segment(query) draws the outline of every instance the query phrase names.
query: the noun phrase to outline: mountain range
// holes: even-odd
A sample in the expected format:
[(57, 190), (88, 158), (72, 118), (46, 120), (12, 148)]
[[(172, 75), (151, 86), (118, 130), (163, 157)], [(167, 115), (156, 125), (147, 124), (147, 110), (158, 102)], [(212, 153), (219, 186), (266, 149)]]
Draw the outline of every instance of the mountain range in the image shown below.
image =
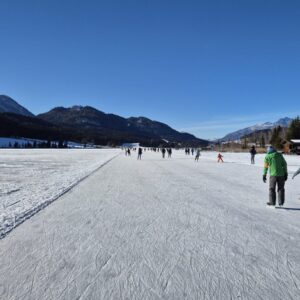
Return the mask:
[(279, 126), (286, 128), (287, 128), (292, 120), (291, 118), (287, 117), (283, 118), (282, 118), (275, 122), (267, 122), (262, 124), (258, 124), (238, 130), (228, 134), (222, 138), (217, 141), (223, 142), (230, 141), (235, 141), (239, 140), (243, 137), (259, 131), (266, 131), (271, 130), (276, 127)]
[(208, 145), (208, 141), (197, 138), (192, 134), (178, 132), (166, 124), (148, 119), (144, 117), (138, 117), (124, 118), (120, 116), (112, 114), (107, 114), (92, 107), (88, 106), (74, 106), (69, 108), (57, 107), (45, 113), (35, 116), (10, 97), (2, 95), (0, 98), (0, 120), (1, 124), (0, 133), (1, 136), (18, 136), (34, 138), (55, 140), (60, 139), (86, 143), (88, 142), (103, 145), (119, 145), (126, 142), (139, 142), (144, 145), (149, 146), (155, 146), (163, 144), (170, 144), (186, 146), (204, 146)]
[[(126, 142), (139, 142), (147, 146), (155, 146), (165, 144), (169, 144), (185, 146), (206, 146), (210, 143), (204, 139), (200, 139), (191, 134), (177, 131), (166, 124), (143, 117), (134, 117), (126, 118), (113, 114), (108, 114), (89, 106), (57, 107), (45, 113), (36, 116), (27, 109), (8, 96), (0, 95), (0, 136), (6, 136), (23, 137), (53, 140), (65, 140), (103, 145), (119, 145)], [(239, 140), (245, 136), (250, 137), (254, 134), (259, 133), (269, 134), (273, 128), (280, 126), (286, 129), (293, 119), (286, 117), (274, 122), (268, 122), (247, 127), (228, 134), (216, 142), (234, 141)]]

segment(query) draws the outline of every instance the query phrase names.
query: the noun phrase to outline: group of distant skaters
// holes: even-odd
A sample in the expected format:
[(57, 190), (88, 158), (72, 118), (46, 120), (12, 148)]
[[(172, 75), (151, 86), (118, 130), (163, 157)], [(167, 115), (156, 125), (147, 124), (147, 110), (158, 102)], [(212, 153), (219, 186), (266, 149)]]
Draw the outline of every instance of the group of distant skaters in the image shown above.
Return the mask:
[[(125, 155), (127, 156), (131, 156), (131, 151), (137, 152), (138, 154), (137, 159), (140, 160), (142, 159), (143, 152), (150, 151), (157, 152), (161, 152), (162, 156), (162, 158), (165, 158), (167, 153), (167, 157), (170, 158), (172, 157), (172, 148), (144, 148), (140, 147), (138, 148), (134, 148), (130, 149), (130, 148), (125, 149)], [(199, 148), (185, 148), (185, 154), (194, 156), (195, 153), (195, 161), (198, 162), (201, 155), (201, 149)], [(217, 161), (220, 162), (224, 162), (223, 159), (223, 155), (222, 155), (219, 153), (217, 157)]]
[[(166, 154), (168, 158), (171, 158), (172, 156), (173, 151), (172, 148), (164, 148), (166, 147), (160, 148), (144, 148), (140, 147), (138, 148), (129, 148), (125, 149), (125, 155), (127, 156), (131, 156), (131, 151), (137, 152), (138, 156), (137, 157), (138, 160), (141, 160), (143, 153), (147, 151), (160, 152), (161, 152), (162, 156), (162, 158), (166, 158)], [(185, 150), (185, 154), (188, 155), (192, 154), (193, 156), (195, 152), (195, 161), (199, 162), (199, 158), (201, 155), (201, 149), (187, 148)]]
[[(160, 152), (162, 153), (162, 158), (165, 158), (167, 153), (168, 158), (171, 158), (172, 156), (172, 148), (148, 148), (149, 151)], [(132, 148), (132, 151), (136, 152), (136, 150), (138, 154), (137, 159), (140, 160), (141, 160), (143, 152), (146, 152), (147, 150), (147, 148), (143, 148), (139, 147), (140, 148)], [(125, 149), (125, 155), (127, 156), (131, 156), (131, 152), (130, 148), (126, 148), (128, 149)]]

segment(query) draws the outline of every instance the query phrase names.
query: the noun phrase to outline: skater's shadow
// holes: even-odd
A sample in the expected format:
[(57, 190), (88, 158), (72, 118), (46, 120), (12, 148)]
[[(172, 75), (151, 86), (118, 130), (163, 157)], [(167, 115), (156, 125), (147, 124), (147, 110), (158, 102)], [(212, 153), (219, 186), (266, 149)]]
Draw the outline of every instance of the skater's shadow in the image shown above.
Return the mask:
[(276, 207), (276, 209), (288, 210), (293, 211), (300, 211), (300, 208), (285, 207)]

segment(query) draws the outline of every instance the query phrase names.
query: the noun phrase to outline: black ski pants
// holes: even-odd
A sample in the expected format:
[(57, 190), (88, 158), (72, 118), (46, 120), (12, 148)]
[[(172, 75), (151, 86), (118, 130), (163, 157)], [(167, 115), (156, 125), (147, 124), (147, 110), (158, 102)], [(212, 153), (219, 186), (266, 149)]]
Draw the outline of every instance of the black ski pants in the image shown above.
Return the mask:
[(278, 203), (279, 205), (283, 205), (285, 201), (285, 187), (284, 189), (285, 183), (285, 177), (283, 176), (270, 176), (269, 187), (269, 203), (272, 203), (270, 204), (275, 205), (276, 203), (276, 186), (277, 184), (278, 198)]

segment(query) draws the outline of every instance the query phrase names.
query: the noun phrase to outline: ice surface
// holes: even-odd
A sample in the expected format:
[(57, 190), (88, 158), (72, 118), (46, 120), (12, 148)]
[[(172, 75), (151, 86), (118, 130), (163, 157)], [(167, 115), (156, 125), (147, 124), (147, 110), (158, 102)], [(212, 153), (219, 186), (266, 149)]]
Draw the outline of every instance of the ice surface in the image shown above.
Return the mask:
[[(216, 153), (203, 153), (198, 163), (191, 157), (175, 151), (172, 159), (162, 159), (160, 154), (147, 151), (139, 162), (134, 152), (131, 157), (118, 156), (59, 199), (15, 229), (0, 242), (0, 299), (11, 299), (71, 299), (90, 300), (113, 299), (210, 299), (254, 299), (273, 300), (300, 299), (300, 176), (286, 182), (286, 203), (283, 209), (269, 209), (265, 206), (268, 199), (268, 185), (262, 182), (262, 166), (246, 164), (250, 156), (224, 153), (225, 164), (216, 163)], [(289, 157), (288, 162), (296, 167), (300, 165), (299, 157)], [(86, 159), (83, 150), (81, 159)]]
[(93, 171), (120, 152), (120, 150), (70, 150), (66, 149), (60, 150), (48, 150), (36, 149), (32, 150), (18, 149), (12, 149), (8, 150), (0, 149), (0, 238), (20, 223), (47, 205), (84, 177)]

